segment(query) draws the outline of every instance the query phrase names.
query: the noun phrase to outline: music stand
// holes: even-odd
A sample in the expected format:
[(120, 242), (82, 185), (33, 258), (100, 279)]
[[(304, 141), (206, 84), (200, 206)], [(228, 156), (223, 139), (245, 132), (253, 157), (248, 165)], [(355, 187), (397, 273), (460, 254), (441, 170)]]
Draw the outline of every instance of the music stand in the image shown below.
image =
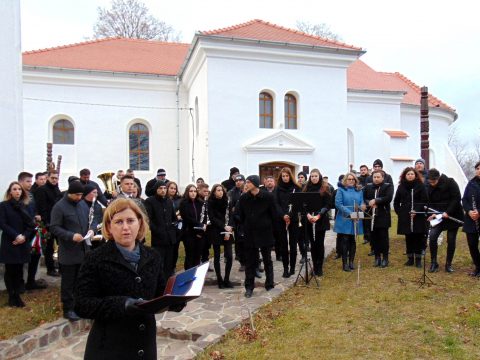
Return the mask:
[[(300, 213), (302, 218), (306, 218), (307, 212), (319, 211), (321, 208), (321, 197), (320, 193), (314, 192), (297, 192), (291, 194), (292, 213)], [(308, 258), (308, 242), (305, 243), (305, 254), (303, 254), (306, 260), (301, 266), (294, 284), (295, 287), (300, 277), (302, 278), (307, 287), (312, 278), (314, 278), (318, 288), (319, 286), (319, 282), (313, 271), (313, 267), (310, 258)], [(307, 241), (308, 237), (307, 227), (306, 225), (304, 230), (305, 234), (305, 241)], [(305, 266), (305, 276), (302, 275), (302, 271)], [(312, 231), (315, 231), (314, 224), (312, 224)], [(312, 275), (309, 274), (309, 266), (312, 273)], [(301, 218), (300, 220), (300, 226), (301, 224)]]

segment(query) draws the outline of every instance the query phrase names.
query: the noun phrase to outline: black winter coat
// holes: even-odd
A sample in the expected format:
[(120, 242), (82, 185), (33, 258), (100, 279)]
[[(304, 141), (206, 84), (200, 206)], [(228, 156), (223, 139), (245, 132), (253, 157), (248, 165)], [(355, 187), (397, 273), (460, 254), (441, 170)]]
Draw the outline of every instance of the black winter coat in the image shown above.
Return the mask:
[(59, 185), (54, 186), (47, 180), (46, 184), (40, 187), (35, 191), (34, 196), (36, 204), (38, 214), (41, 216), (42, 220), (48, 228), (50, 224), (50, 218), (52, 209), (56, 202), (57, 202), (62, 198), (62, 194), (58, 186)]
[[(329, 217), (327, 212), (332, 208), (332, 196), (327, 192), (321, 193), (320, 192), (321, 184), (312, 184), (308, 182), (307, 183), (303, 191), (309, 193), (311, 192), (316, 193), (320, 193), (320, 199), (319, 208), (317, 209), (307, 209), (307, 211), (315, 216), (319, 214), (321, 215), (319, 220), (315, 224), (316, 231), (325, 231), (330, 229), (330, 224)], [(307, 225), (311, 226), (311, 223), (307, 221)]]
[[(30, 261), (31, 243), (34, 233), (34, 224), (32, 219), (27, 210), (26, 205), (11, 198), (11, 200), (0, 202), (0, 228), (2, 232), (0, 250), (0, 263), (9, 264), (23, 264)], [(26, 240), (24, 243), (17, 245), (13, 245), (13, 242), (19, 234), (24, 235)]]
[(95, 320), (89, 334), (86, 346), (84, 359), (90, 360), (110, 359), (114, 360), (149, 359), (157, 359), (156, 338), (156, 323), (154, 314), (146, 314), (130, 315), (125, 312), (125, 301), (129, 298), (140, 298), (149, 300), (163, 294), (165, 283), (162, 273), (162, 260), (157, 252), (140, 244), (140, 260), (137, 270), (125, 260), (116, 246), (114, 241), (109, 241), (104, 245), (89, 253), (80, 269), (75, 292), (75, 311), (81, 317)]
[[(209, 238), (214, 245), (219, 245), (223, 244), (225, 234), (220, 233), (225, 231), (226, 212), (228, 211), (228, 200), (223, 198), (222, 199), (218, 199), (213, 196), (208, 199), (208, 211), (209, 217), (211, 224), (208, 229)], [(230, 224), (230, 214), (228, 217), (228, 221)], [(232, 241), (231, 237), (228, 241)]]
[[(413, 210), (417, 212), (425, 212), (424, 208), (427, 203), (427, 192), (424, 183), (418, 180), (411, 182), (405, 181), (400, 183), (397, 189), (394, 200), (394, 209), (398, 217), (397, 234), (407, 235), (412, 233), (411, 228), (411, 220), (410, 213), (412, 209), (412, 197), (411, 192), (413, 189)], [(426, 233), (427, 227), (426, 217), (425, 214), (416, 214), (413, 221), (413, 233)]]
[[(193, 202), (189, 199), (184, 199), (180, 204), (180, 214), (182, 218), (183, 222), (183, 229), (184, 235), (190, 236), (194, 236), (196, 234), (203, 234), (203, 231), (194, 229), (196, 227), (203, 227), (203, 225), (200, 221), (203, 206), (203, 202), (196, 198)], [(204, 217), (204, 223), (206, 222), (205, 215)]]
[[(69, 265), (81, 264), (83, 262), (85, 255), (89, 248), (84, 241), (78, 242), (73, 241), (74, 234), (78, 233), (85, 237), (89, 229), (88, 224), (89, 209), (84, 201), (75, 202), (70, 200), (67, 193), (64, 198), (55, 204), (52, 210), (50, 229), (52, 233), (57, 239), (59, 243), (58, 254), (58, 260), (60, 264)], [(95, 227), (93, 223), (91, 228)]]
[[(463, 209), (461, 203), (461, 195), (459, 187), (453, 178), (449, 178), (444, 174), (442, 174), (439, 179), (437, 185), (434, 187), (428, 184), (427, 189), (428, 200), (429, 204), (428, 207), (441, 212), (445, 212), (450, 216), (452, 216), (457, 219), (463, 221), (464, 217)], [(462, 225), (452, 220), (447, 219), (443, 219), (443, 229), (445, 230), (458, 228), (462, 226)]]
[(176, 243), (176, 230), (175, 225), (176, 219), (173, 201), (169, 198), (162, 198), (157, 195), (145, 199), (145, 207), (148, 214), (151, 233), (151, 243), (153, 247), (158, 246), (172, 245)]
[[(475, 223), (468, 214), (469, 211), (473, 210), (473, 200), (475, 200), (476, 210), (480, 211), (480, 177), (475, 177), (469, 181), (465, 189), (464, 195), (462, 199), (463, 208), (466, 212), (464, 225), (463, 226), (463, 231), (467, 233), (478, 233), (477, 225)], [(480, 219), (476, 223), (480, 225)]]
[(273, 195), (265, 191), (261, 191), (255, 196), (248, 192), (241, 196), (238, 203), (239, 219), (240, 222), (243, 226), (245, 237), (244, 246), (250, 248), (258, 248), (262, 247), (273, 246), (275, 241), (273, 235), (273, 223), (276, 216), (278, 216), (276, 212)]
[(277, 216), (283, 222), (283, 218), (285, 215), (289, 215), (292, 224), (298, 224), (298, 216), (293, 216), (288, 206), (291, 204), (291, 197), (292, 193), (302, 191), (301, 187), (297, 186), (292, 182), (285, 184), (284, 182), (280, 181), (278, 185), (277, 185), (273, 194), (274, 194)]
[[(375, 199), (376, 205), (374, 221), (374, 229), (379, 228), (389, 228), (391, 225), (391, 221), (390, 204), (393, 198), (393, 191), (394, 193), (393, 184), (384, 182), (379, 185), (376, 185), (370, 182), (364, 189), (364, 198), (366, 205), (370, 200)], [(365, 226), (371, 227), (371, 220), (367, 220)], [(373, 210), (367, 206), (367, 211), (373, 215)], [(375, 192), (378, 188), (377, 196), (375, 196)]]

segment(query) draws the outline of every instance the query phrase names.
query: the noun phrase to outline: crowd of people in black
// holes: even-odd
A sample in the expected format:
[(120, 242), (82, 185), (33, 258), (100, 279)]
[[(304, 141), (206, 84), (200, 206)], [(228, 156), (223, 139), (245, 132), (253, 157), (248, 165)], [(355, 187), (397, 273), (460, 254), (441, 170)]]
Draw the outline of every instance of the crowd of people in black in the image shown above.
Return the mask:
[[(274, 287), (272, 251), (283, 266), (283, 278), (295, 275), (299, 249), (301, 263), (306, 261), (307, 250), (311, 250), (314, 276), (322, 276), (325, 253), (324, 240), (332, 219), (337, 237), (337, 258), (342, 258), (342, 269), (347, 272), (355, 269), (356, 235), (363, 235), (365, 243), (370, 243), (375, 267), (389, 267), (389, 229), (391, 225), (391, 205), (398, 216), (397, 233), (405, 236), (407, 260), (405, 265), (420, 267), (428, 244), (430, 251), (430, 272), (438, 271), (438, 238), (443, 231), (447, 231), (447, 250), (445, 270), (451, 273), (458, 229), (463, 225), (475, 268), (471, 275), (480, 276), (479, 230), (480, 176), (480, 163), (475, 164), (476, 176), (469, 181), (462, 200), (457, 182), (435, 169), (425, 169), (425, 162), (419, 158), (413, 167), (404, 168), (397, 185), (384, 170), (381, 160), (376, 159), (370, 173), (367, 165), (362, 165), (359, 172), (349, 172), (339, 177), (337, 189), (333, 187), (317, 168), (308, 173), (300, 172), (296, 178), (289, 167), (281, 169), (276, 179), (268, 175), (262, 182), (258, 175), (243, 176), (235, 166), (231, 169), (228, 179), (211, 187), (200, 177), (195, 184), (187, 185), (182, 196), (176, 182), (167, 179), (165, 169), (159, 169), (156, 177), (147, 182), (144, 191), (147, 199), (142, 199), (143, 186), (132, 170), (117, 171), (113, 191), (102, 191), (99, 185), (90, 179), (90, 171), (82, 168), (78, 177), (70, 176), (68, 189), (63, 194), (58, 185), (59, 175), (55, 170), (34, 175), (21, 171), (17, 181), (10, 183), (0, 207), (0, 227), (2, 231), (0, 262), (5, 264), (5, 283), (9, 296), (8, 305), (16, 307), (26, 306), (19, 295), (24, 291), (46, 288), (46, 282), (35, 279), (39, 261), (43, 253), (48, 276), (61, 276), (61, 298), (64, 316), (71, 320), (80, 319), (75, 311), (75, 292), (82, 266), (90, 250), (104, 246), (95, 234), (105, 221), (104, 212), (118, 199), (129, 199), (140, 209), (148, 224), (151, 234), (151, 248), (155, 249), (163, 276), (167, 278), (176, 272), (180, 242), (185, 248), (184, 269), (189, 269), (209, 260), (210, 249), (213, 248), (213, 264), (219, 288), (233, 288), (230, 276), (234, 259), (240, 261), (240, 270), (245, 272), (245, 297), (252, 297), (255, 276), (260, 277), (265, 272), (265, 287), (268, 291)], [(317, 193), (317, 207), (303, 214), (292, 208), (293, 193)], [(138, 260), (138, 256), (122, 249), (123, 258)], [(23, 280), (23, 267), (28, 262), (28, 278)], [(54, 251), (58, 246), (58, 262), (54, 261)], [(225, 260), (223, 270), (220, 259), (222, 252)]]

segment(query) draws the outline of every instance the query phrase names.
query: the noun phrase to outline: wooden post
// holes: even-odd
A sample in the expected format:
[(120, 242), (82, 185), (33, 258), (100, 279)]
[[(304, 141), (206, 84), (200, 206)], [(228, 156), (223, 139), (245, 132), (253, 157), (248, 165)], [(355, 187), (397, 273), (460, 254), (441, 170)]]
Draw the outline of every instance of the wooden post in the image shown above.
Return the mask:
[(421, 88), (421, 122), (420, 126), (421, 138), (421, 152), (420, 156), (425, 160), (425, 168), (428, 169), (430, 168), (429, 159), (429, 118), (428, 95), (428, 87), (425, 86)]
[(52, 143), (47, 143), (47, 149), (46, 166), (46, 170), (47, 172), (51, 170), (52, 168), (52, 164), (53, 160), (52, 155)]

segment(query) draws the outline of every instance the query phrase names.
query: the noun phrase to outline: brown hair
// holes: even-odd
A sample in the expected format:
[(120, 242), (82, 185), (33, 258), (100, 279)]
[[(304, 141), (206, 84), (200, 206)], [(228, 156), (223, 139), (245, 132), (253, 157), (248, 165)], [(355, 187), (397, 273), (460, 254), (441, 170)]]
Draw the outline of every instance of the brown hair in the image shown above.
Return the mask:
[(278, 175), (277, 180), (277, 184), (281, 184), (283, 182), (282, 178), (282, 174), (285, 173), (286, 173), (289, 175), (290, 181), (288, 182), (292, 182), (295, 186), (299, 186), (294, 175), (289, 167), (285, 167), (283, 168), (282, 168)]
[(401, 183), (406, 182), (406, 174), (411, 171), (413, 171), (415, 174), (415, 181), (421, 182), (422, 183), (424, 182), (423, 175), (413, 167), (406, 167), (402, 172), (399, 178), (400, 182)]
[(15, 185), (18, 185), (22, 191), (21, 198), (20, 196), (20, 201), (24, 203), (24, 204), (28, 204), (30, 199), (26, 192), (18, 181), (14, 181), (12, 182), (11, 182), (6, 192), (5, 191), (4, 199), (5, 201), (9, 201), (14, 198), (13, 197), (11, 194), (12, 187)]
[(127, 209), (131, 209), (135, 214), (140, 223), (140, 225), (136, 240), (144, 239), (147, 232), (149, 228), (145, 214), (141, 210), (134, 200), (125, 198), (119, 198), (110, 203), (106, 209), (103, 216), (103, 222), (102, 233), (103, 237), (109, 240), (113, 239), (112, 235), (110, 231), (110, 227), (112, 219), (116, 214), (121, 212)]
[(211, 191), (211, 197), (209, 198), (216, 198), (215, 196), (215, 192), (218, 187), (222, 188), (223, 192), (222, 200), (223, 199), (227, 200), (227, 191), (225, 187), (221, 184), (214, 184)]
[(196, 198), (198, 198), (198, 189), (195, 185), (191, 184), (189, 184), (186, 188), (184, 192), (183, 197), (185, 199), (190, 200), (189, 196), (189, 192), (192, 187), (196, 189), (197, 190), (197, 194)]

